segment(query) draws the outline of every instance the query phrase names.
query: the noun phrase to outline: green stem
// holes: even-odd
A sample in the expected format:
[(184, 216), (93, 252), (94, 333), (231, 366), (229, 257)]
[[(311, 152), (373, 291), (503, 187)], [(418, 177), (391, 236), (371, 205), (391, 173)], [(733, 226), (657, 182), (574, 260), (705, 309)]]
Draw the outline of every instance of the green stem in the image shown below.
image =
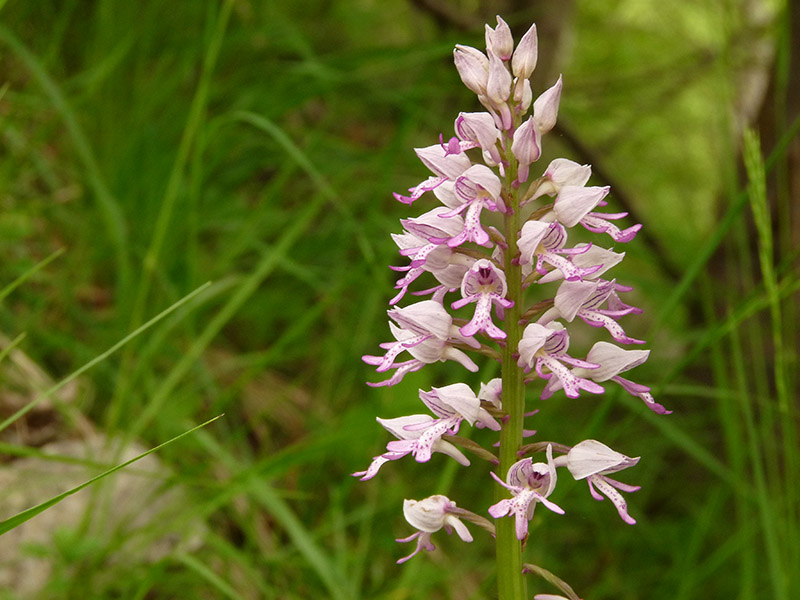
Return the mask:
[[(505, 253), (505, 271), (508, 288), (506, 298), (514, 302), (513, 307), (505, 311), (504, 328), (507, 336), (502, 358), (502, 393), (503, 409), (510, 417), (500, 433), (500, 463), (498, 475), (504, 480), (508, 470), (517, 460), (517, 452), (521, 445), (525, 407), (525, 394), (522, 370), (517, 366), (515, 355), (521, 335), (520, 319), (522, 314), (522, 282), (520, 266), (512, 261), (517, 256), (517, 238), (519, 227), (519, 194), (510, 184), (517, 176), (516, 160), (511, 157), (511, 164), (507, 170), (504, 198), (508, 202), (510, 211), (505, 216), (505, 234), (508, 247)], [(522, 568), (521, 545), (516, 536), (513, 518), (503, 518), (496, 521), (496, 559), (499, 600), (523, 600), (526, 596), (526, 583)], [(498, 485), (495, 494), (497, 501), (507, 497), (507, 491)]]

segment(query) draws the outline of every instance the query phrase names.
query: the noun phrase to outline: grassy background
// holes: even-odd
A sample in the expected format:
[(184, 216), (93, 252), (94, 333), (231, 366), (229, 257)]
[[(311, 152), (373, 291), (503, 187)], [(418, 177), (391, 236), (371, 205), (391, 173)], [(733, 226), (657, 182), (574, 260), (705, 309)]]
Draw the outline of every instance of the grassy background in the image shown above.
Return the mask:
[[(395, 275), (385, 265), (400, 264), (389, 235), (409, 211), (390, 197), (427, 176), (411, 150), (449, 134), (457, 112), (480, 109), (451, 66), (455, 42), (482, 47), (481, 23), (500, 9), (487, 2), (441, 3), (462, 9), (449, 21), (419, 3), (362, 0), (153, 2), (0, 1), (0, 257), (0, 285), (8, 285), (59, 248), (66, 251), (14, 290), (0, 306), (0, 332), (9, 338), (27, 333), (19, 348), (58, 381), (206, 282), (212, 286), (82, 376), (76, 406), (101, 432), (153, 446), (223, 412), (226, 417), (159, 453), (174, 474), (161, 487), (185, 491), (182, 518), (188, 532), (200, 522), (206, 526), (203, 545), (147, 561), (120, 557), (121, 540), (83, 529), (58, 533), (62, 542), (36, 548), (56, 566), (42, 598), (493, 598), (493, 544), (480, 531), (471, 545), (438, 534), (438, 552), (395, 566), (406, 550), (392, 541), (411, 532), (400, 514), (402, 499), (444, 493), (478, 513), (491, 503), (487, 478), (437, 456), (426, 466), (409, 460), (389, 465), (369, 484), (352, 479), (388, 441), (373, 419), (418, 412), (417, 387), (482, 379), (452, 367), (430, 367), (390, 390), (365, 387), (377, 377), (359, 359), (387, 338), (385, 310)], [(547, 136), (544, 163), (559, 155), (594, 164), (596, 184), (613, 183), (612, 209), (621, 203), (646, 225), (615, 276), (637, 288), (631, 301), (646, 313), (625, 326), (630, 334), (650, 340), (651, 359), (635, 373), (674, 414), (660, 417), (613, 389), (604, 399), (551, 399), (532, 422), (541, 437), (569, 444), (595, 436), (642, 462), (622, 480), (644, 486), (628, 499), (637, 527), (623, 525), (608, 502), (594, 503), (584, 488), (562, 478), (555, 499), (569, 516), (538, 513), (526, 557), (566, 578), (583, 598), (795, 598), (800, 590), (789, 568), (800, 563), (797, 422), (797, 225), (794, 159), (785, 142), (796, 133), (796, 39), (781, 3), (714, 0), (674, 4), (644, 0), (577, 0), (555, 19), (562, 36), (539, 36), (543, 54), (534, 87), (545, 89), (563, 71), (562, 129)], [(514, 9), (506, 15), (519, 37), (536, 14)], [(765, 147), (741, 145), (744, 121), (758, 128)], [(132, 534), (149, 540), (162, 526), (156, 521)], [(22, 442), (7, 447), (9, 465), (24, 451)], [(112, 447), (95, 461), (113, 464), (116, 453)], [(541, 581), (530, 588), (553, 592)]]

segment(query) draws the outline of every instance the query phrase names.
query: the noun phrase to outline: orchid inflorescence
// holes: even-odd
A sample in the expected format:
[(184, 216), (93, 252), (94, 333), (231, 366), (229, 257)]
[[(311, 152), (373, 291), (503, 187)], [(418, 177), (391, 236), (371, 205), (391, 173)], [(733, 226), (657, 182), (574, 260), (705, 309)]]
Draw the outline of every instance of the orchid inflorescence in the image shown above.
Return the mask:
[[(512, 398), (504, 393), (511, 382), (545, 382), (540, 397), (549, 398), (562, 390), (568, 398), (604, 393), (603, 382), (614, 381), (659, 415), (669, 412), (651, 397), (649, 388), (619, 376), (648, 359), (649, 350), (620, 348), (645, 343), (628, 335), (618, 321), (623, 317), (641, 311), (620, 299), (631, 288), (605, 278), (608, 271), (622, 260), (625, 254), (590, 243), (568, 244), (568, 231), (579, 226), (623, 244), (634, 239), (641, 225), (621, 229), (614, 223), (628, 213), (602, 213), (610, 187), (587, 186), (592, 168), (561, 157), (554, 160), (535, 178), (532, 166), (542, 155), (542, 137), (555, 127), (562, 89), (562, 78), (534, 100), (530, 80), (537, 63), (537, 30), (533, 24), (515, 47), (509, 26), (498, 16), (496, 28), (486, 27), (486, 53), (460, 44), (454, 50), (455, 65), (464, 84), (476, 94), (485, 111), (458, 114), (454, 137), (414, 151), (432, 175), (395, 199), (410, 206), (431, 192), (440, 205), (419, 216), (401, 220), (403, 232), (391, 235), (408, 265), (391, 268), (401, 273), (388, 315), (393, 341), (382, 344), (383, 356), (364, 356), (364, 361), (389, 377), (370, 386), (392, 386), (409, 374), (435, 362), (454, 361), (473, 373), (479, 370), (470, 352), (502, 362), (502, 377), (483, 383), (477, 393), (463, 382), (418, 393), (430, 413), (378, 420), (395, 438), (364, 472), (353, 473), (364, 481), (373, 478), (384, 464), (410, 454), (417, 462), (428, 462), (434, 452), (445, 454), (464, 466), (471, 464), (463, 449), (500, 465), (501, 473), (491, 475), (510, 495), (486, 509), (493, 519), (514, 516), (516, 538), (524, 541), (537, 503), (560, 515), (566, 511), (550, 499), (556, 486), (558, 468), (565, 468), (575, 480), (586, 480), (593, 498), (609, 497), (624, 522), (634, 524), (621, 493), (639, 490), (608, 476), (639, 462), (591, 439), (569, 446), (553, 442), (523, 445), (522, 413), (509, 404), (524, 401), (524, 387)], [(434, 495), (420, 501), (405, 500), (403, 514), (417, 532), (399, 542), (418, 541), (415, 551), (397, 562), (405, 562), (422, 549), (433, 550), (431, 535), (440, 529), (454, 530), (463, 541), (473, 541), (461, 518), (494, 532), (491, 521), (459, 507), (446, 496)], [(458, 434), (463, 423), (496, 431), (508, 426), (519, 413), (512, 465)], [(581, 322), (605, 330), (615, 343), (598, 340), (582, 359), (571, 356), (569, 330)], [(432, 276), (437, 285), (422, 291), (410, 291), (420, 278)], [(527, 303), (524, 295), (533, 288), (546, 296)], [(403, 307), (397, 305), (411, 295), (429, 297)], [(545, 452), (545, 460), (537, 463), (525, 453)], [(464, 317), (453, 317), (447, 310), (464, 311)]]

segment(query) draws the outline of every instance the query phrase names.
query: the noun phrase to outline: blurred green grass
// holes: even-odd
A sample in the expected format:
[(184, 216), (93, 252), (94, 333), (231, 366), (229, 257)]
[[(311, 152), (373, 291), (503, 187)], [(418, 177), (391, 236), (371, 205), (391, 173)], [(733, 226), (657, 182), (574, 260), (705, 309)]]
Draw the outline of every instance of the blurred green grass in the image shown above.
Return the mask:
[[(176, 475), (165, 486), (185, 486), (190, 492), (184, 520), (208, 523), (207, 542), (193, 554), (177, 552), (152, 564), (115, 560), (116, 542), (77, 532), (81, 550), (48, 549), (56, 566), (44, 597), (217, 598), (492, 598), (493, 547), (479, 532), (472, 545), (438, 535), (438, 551), (398, 568), (393, 561), (404, 552), (393, 540), (408, 533), (400, 511), (402, 499), (445, 493), (477, 512), (490, 503), (485, 479), (437, 456), (426, 466), (400, 460), (367, 484), (349, 477), (382, 449), (387, 437), (373, 419), (417, 412), (416, 388), (462, 380), (476, 386), (479, 376), (433, 366), (390, 390), (363, 385), (376, 377), (359, 359), (387, 337), (385, 311), (398, 258), (388, 234), (409, 211), (390, 197), (426, 177), (412, 150), (448, 134), (457, 112), (480, 110), (451, 65), (453, 44), (482, 45), (482, 31), (443, 26), (429, 13), (404, 2), (147, 2), (10, 0), (0, 8), (0, 67), (6, 88), (0, 103), (0, 281), (7, 285), (61, 247), (66, 252), (15, 289), (0, 309), (0, 330), (11, 338), (25, 331), (24, 350), (55, 377), (64, 378), (204, 282), (213, 281), (209, 290), (88, 373), (90, 392), (79, 398), (80, 408), (105, 431), (157, 444), (223, 411), (225, 418), (161, 454)], [(741, 3), (710, 0), (689, 4), (602, 0), (576, 2), (557, 60), (566, 80), (560, 119), (581, 141), (643, 220), (649, 238), (631, 243), (617, 280), (637, 286), (630, 303), (646, 308), (646, 317), (629, 327), (635, 338), (650, 332), (651, 361), (637, 370), (636, 380), (656, 384), (657, 399), (676, 413), (658, 419), (623, 394), (574, 401), (548, 400), (532, 424), (545, 438), (571, 443), (593, 436), (642, 461), (626, 480), (644, 487), (629, 499), (637, 527), (622, 525), (608, 503), (593, 503), (582, 487), (563, 480), (558, 501), (569, 508), (564, 520), (538, 514), (526, 558), (558, 573), (586, 598), (728, 598), (793, 597), (789, 574), (798, 554), (796, 467), (796, 324), (791, 316), (798, 289), (797, 257), (784, 228), (769, 250), (767, 225), (754, 232), (739, 174), (739, 139), (735, 124), (738, 79), (751, 57), (738, 41), (753, 34)], [(586, 162), (563, 133), (553, 133), (541, 164), (562, 154)], [(781, 53), (790, 48), (779, 12), (773, 25), (757, 31)], [(784, 265), (763, 281), (761, 267), (775, 255)], [(506, 15), (518, 31), (528, 25), (528, 11)], [(779, 150), (769, 167), (788, 169)], [(750, 179), (764, 178), (751, 158)], [(792, 204), (780, 192), (777, 212)]]

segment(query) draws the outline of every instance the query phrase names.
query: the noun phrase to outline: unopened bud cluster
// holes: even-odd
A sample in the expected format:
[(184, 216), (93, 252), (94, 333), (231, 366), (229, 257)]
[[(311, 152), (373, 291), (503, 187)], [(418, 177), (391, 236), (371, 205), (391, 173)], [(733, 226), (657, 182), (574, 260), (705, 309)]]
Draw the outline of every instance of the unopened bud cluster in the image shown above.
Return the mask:
[[(534, 165), (542, 154), (542, 137), (555, 127), (562, 90), (562, 78), (534, 100), (530, 80), (537, 64), (537, 32), (534, 24), (515, 47), (509, 26), (498, 16), (496, 29), (486, 26), (486, 54), (472, 47), (455, 46), (455, 65), (464, 84), (476, 94), (485, 111), (458, 114), (454, 137), (414, 151), (432, 175), (395, 199), (409, 205), (426, 196), (436, 203), (427, 213), (401, 220), (403, 232), (391, 235), (408, 264), (392, 268), (401, 273), (388, 313), (393, 340), (380, 345), (385, 354), (363, 358), (387, 378), (371, 386), (393, 385), (429, 364), (453, 360), (472, 373), (480, 370), (473, 357), (499, 361), (512, 327), (521, 329), (513, 356), (526, 384), (540, 380), (540, 398), (604, 393), (604, 383), (615, 382), (658, 414), (669, 412), (653, 400), (649, 388), (620, 376), (648, 359), (649, 350), (623, 348), (644, 343), (627, 335), (619, 319), (642, 311), (625, 303), (619, 295), (632, 289), (605, 277), (625, 256), (606, 245), (632, 241), (641, 225), (621, 229), (613, 223), (627, 214), (598, 212), (606, 203), (609, 187), (588, 186), (592, 168), (561, 157), (534, 174)], [(608, 477), (638, 462), (593, 439), (570, 445), (555, 443), (519, 445), (518, 461), (504, 473), (484, 473), (506, 489), (509, 497), (477, 512), (497, 519), (513, 515), (517, 539), (524, 540), (537, 503), (560, 515), (566, 512), (552, 500), (560, 467), (576, 480), (585, 480), (594, 499), (610, 498), (624, 522), (634, 524), (621, 493), (640, 489)], [(365, 481), (374, 477), (385, 463), (410, 455), (418, 462), (427, 462), (436, 451), (467, 467), (471, 464), (463, 450), (497, 463), (491, 451), (457, 435), (463, 423), (499, 432), (507, 421), (501, 379), (496, 378), (474, 389), (462, 382), (419, 392), (422, 413), (377, 420), (394, 438), (366, 470), (353, 474)], [(422, 549), (432, 550), (431, 534), (443, 528), (469, 543), (473, 538), (459, 517), (490, 529), (479, 515), (465, 510), (443, 495), (433, 495), (422, 500), (405, 500), (403, 514), (417, 532), (401, 541), (418, 541), (414, 552), (397, 562), (404, 562)], [(570, 355), (570, 330), (586, 325), (604, 330), (597, 333), (611, 341), (597, 341), (583, 358)], [(578, 227), (610, 237), (610, 242), (569, 244), (569, 230)], [(534, 299), (508, 298), (509, 278), (518, 277), (515, 287)], [(505, 317), (514, 304), (519, 320), (508, 322)], [(528, 452), (544, 452), (544, 461), (534, 462)], [(509, 230), (509, 214), (519, 226)]]

